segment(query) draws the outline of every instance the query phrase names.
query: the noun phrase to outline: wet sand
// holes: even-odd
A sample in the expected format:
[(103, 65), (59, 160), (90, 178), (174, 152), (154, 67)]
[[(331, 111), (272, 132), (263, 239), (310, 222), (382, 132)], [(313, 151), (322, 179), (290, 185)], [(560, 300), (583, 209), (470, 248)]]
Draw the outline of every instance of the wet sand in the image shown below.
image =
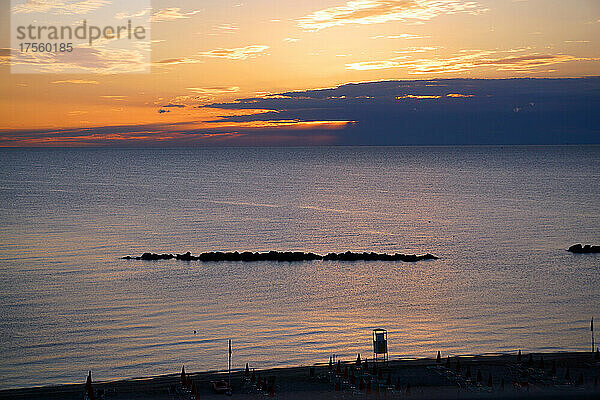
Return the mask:
[[(523, 354), (519, 361), (518, 355), (489, 355), (442, 358), (439, 363), (435, 359), (394, 360), (375, 368), (371, 361), (367, 368), (357, 366), (354, 360), (340, 363), (339, 368), (335, 363), (330, 369), (329, 364), (255, 371), (255, 380), (240, 371), (232, 372), (233, 397), (241, 399), (259, 399), (264, 398), (293, 399), (464, 399), (478, 398), (495, 399), (558, 399), (565, 398), (588, 399), (600, 398), (600, 360), (589, 353), (567, 353)], [(188, 400), (192, 398), (189, 390), (181, 385), (180, 372), (171, 375), (107, 382), (95, 382), (93, 386), (96, 393), (104, 393), (98, 399), (143, 399)], [(82, 371), (82, 384), (0, 391), (0, 399), (83, 399), (86, 371)], [(192, 372), (187, 375), (197, 388), (200, 399), (224, 399), (228, 396), (215, 394), (210, 387), (210, 381), (227, 379), (227, 374), (220, 372)], [(266, 379), (271, 383), (264, 389), (256, 386), (259, 375), (262, 382)]]

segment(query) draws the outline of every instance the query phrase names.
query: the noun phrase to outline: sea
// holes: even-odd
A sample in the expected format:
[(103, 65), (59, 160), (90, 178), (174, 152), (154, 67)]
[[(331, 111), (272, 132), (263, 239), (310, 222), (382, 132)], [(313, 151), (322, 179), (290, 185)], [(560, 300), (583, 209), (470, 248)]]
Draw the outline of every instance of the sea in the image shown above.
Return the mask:
[[(233, 369), (309, 365), (326, 362), (334, 355), (339, 359), (372, 358), (372, 329), (387, 329), (390, 359), (478, 354), (591, 350), (590, 320), (594, 315), (600, 324), (600, 254), (572, 254), (565, 250), (575, 243), (600, 245), (600, 146), (473, 146), (465, 147), (357, 147), (118, 149), (0, 149), (0, 389), (84, 382), (89, 369), (99, 381), (177, 373), (185, 365), (187, 371), (226, 370), (231, 338)], [(148, 252), (287, 251), (434, 254), (440, 259), (413, 263), (372, 261), (244, 262), (124, 261), (120, 257)]]

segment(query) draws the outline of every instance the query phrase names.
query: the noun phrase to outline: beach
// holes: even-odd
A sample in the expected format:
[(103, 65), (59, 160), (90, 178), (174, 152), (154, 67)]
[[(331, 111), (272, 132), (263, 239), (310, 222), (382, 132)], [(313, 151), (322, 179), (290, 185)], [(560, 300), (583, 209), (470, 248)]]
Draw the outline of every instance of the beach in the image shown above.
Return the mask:
[[(487, 354), (476, 356), (468, 356), (397, 360), (375, 363), (369, 361), (365, 369), (364, 359), (359, 367), (356, 360), (341, 360), (330, 365), (326, 362), (307, 366), (258, 370), (237, 370), (231, 373), (232, 397), (248, 399), (270, 398), (289, 399), (348, 399), (352, 398), (425, 399), (474, 399), (478, 398), (495, 399), (545, 399), (562, 398), (591, 399), (600, 395), (600, 357), (583, 352), (564, 353), (506, 354)], [(168, 375), (106, 382), (93, 382), (96, 398), (114, 399), (185, 400), (194, 398), (190, 389), (182, 385), (181, 372)], [(57, 400), (82, 399), (85, 392), (85, 374), (82, 370), (82, 384), (76, 384), (0, 391), (0, 399), (48, 399)], [(227, 398), (222, 394), (215, 394), (209, 382), (228, 379), (226, 371), (190, 372), (185, 376), (195, 386), (198, 399), (212, 399)], [(269, 384), (258, 384), (258, 380)]]

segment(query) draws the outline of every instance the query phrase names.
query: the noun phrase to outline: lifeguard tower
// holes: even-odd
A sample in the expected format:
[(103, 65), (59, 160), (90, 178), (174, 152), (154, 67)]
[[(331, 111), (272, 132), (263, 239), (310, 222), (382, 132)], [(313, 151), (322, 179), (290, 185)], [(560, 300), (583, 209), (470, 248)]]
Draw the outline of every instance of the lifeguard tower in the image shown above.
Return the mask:
[(389, 357), (388, 353), (387, 334), (387, 330), (383, 329), (373, 329), (373, 356), (375, 362), (382, 361), (387, 362)]

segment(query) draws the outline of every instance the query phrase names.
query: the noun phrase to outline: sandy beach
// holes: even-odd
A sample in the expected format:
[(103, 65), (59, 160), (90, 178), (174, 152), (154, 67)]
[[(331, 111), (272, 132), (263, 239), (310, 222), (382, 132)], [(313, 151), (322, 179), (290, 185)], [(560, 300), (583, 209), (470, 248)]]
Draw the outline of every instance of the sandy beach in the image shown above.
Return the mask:
[[(492, 399), (515, 398), (567, 398), (590, 399), (600, 397), (600, 360), (589, 353), (546, 353), (524, 354), (520, 357), (515, 354), (494, 354), (474, 356), (442, 357), (439, 361), (434, 358), (428, 359), (392, 360), (385, 364), (380, 363), (377, 367), (370, 361), (365, 369), (364, 360), (359, 367), (356, 361), (345, 360), (331, 366), (327, 363), (299, 367), (257, 370), (247, 375), (244, 370), (232, 372), (231, 379), (234, 398), (255, 399), (269, 397), (283, 399), (343, 399), (360, 398), (403, 399), (407, 398), (424, 399), (460, 399), (481, 398)], [(96, 399), (153, 399), (186, 400), (194, 398), (190, 389), (181, 385), (181, 372), (170, 375), (106, 382), (93, 382)], [(0, 399), (83, 399), (85, 391), (85, 372), (82, 372), (82, 384), (0, 391)], [(206, 399), (228, 398), (213, 391), (209, 382), (227, 378), (227, 374), (222, 372), (190, 372), (186, 374), (197, 390), (197, 398)], [(268, 384), (256, 384), (259, 380)]]

